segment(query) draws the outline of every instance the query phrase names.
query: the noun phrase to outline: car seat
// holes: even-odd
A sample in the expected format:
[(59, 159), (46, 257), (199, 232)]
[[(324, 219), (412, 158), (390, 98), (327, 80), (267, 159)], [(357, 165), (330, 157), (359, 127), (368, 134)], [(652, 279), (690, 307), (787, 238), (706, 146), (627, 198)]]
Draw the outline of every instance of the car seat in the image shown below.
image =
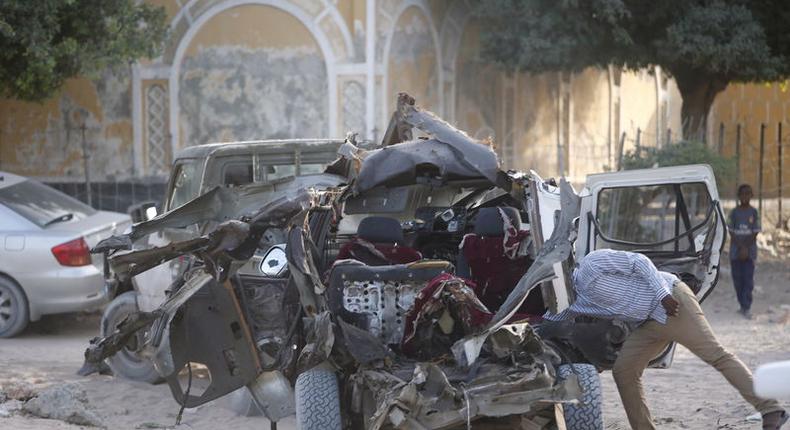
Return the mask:
[(362, 262), (370, 266), (378, 266), (410, 263), (422, 259), (421, 255), (417, 250), (404, 245), (404, 237), (402, 227), (399, 221), (392, 218), (376, 216), (363, 218), (358, 227), (356, 236), (349, 242), (342, 246), (336, 260), (354, 259)]
[[(521, 218), (517, 209), (510, 207), (486, 207), (479, 210), (475, 220), (474, 232), (466, 235), (460, 246), (458, 274), (473, 280), (477, 286), (476, 292), (481, 300), (493, 313), (499, 308), (530, 266), (530, 257), (517, 255), (522, 241), (527, 237), (528, 232), (520, 230)], [(519, 312), (534, 315), (542, 315), (544, 306), (539, 294), (531, 294)]]

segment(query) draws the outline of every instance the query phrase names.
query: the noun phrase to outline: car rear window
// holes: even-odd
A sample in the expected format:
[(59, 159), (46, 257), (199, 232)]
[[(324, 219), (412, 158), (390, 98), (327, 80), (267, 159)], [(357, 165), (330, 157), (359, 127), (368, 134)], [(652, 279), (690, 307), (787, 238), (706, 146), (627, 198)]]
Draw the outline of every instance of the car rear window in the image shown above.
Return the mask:
[(2, 203), (21, 216), (43, 228), (51, 221), (65, 215), (71, 214), (72, 219), (81, 219), (96, 213), (97, 211), (89, 206), (67, 195), (36, 181), (28, 180), (0, 189), (0, 203)]

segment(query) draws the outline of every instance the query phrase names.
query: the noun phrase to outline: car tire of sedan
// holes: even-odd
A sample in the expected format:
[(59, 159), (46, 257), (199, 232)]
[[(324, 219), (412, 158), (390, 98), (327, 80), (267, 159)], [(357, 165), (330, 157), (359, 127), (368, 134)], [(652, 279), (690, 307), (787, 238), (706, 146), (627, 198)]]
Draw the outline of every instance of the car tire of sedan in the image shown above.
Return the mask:
[(29, 305), (25, 294), (19, 285), (10, 279), (0, 276), (0, 338), (9, 338), (18, 334), (24, 330), (29, 322)]
[(341, 430), (342, 419), (341, 414), (338, 382), (335, 373), (329, 370), (318, 368), (314, 368), (300, 374), (297, 378), (295, 388), (297, 430)]
[(566, 364), (560, 366), (558, 370), (558, 376), (560, 380), (563, 380), (572, 374), (576, 374), (583, 392), (579, 404), (567, 404), (563, 405), (565, 421), (568, 430), (603, 430), (602, 393), (601, 384), (597, 369), (593, 366), (589, 364)]
[[(162, 382), (163, 378), (157, 373), (151, 360), (142, 356), (136, 351), (137, 343), (142, 340), (138, 337), (134, 337), (129, 344), (107, 359), (107, 363), (114, 375), (136, 381), (147, 382), (153, 384)], [(138, 311), (137, 296), (133, 290), (119, 295), (106, 307), (102, 316), (101, 325), (101, 336), (105, 337), (113, 333), (116, 327), (129, 315)]]

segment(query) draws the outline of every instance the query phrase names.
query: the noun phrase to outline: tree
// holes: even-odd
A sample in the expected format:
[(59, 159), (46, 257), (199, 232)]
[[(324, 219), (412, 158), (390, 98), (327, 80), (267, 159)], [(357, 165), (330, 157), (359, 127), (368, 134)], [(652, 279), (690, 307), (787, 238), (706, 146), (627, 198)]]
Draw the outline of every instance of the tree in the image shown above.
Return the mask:
[(4, 97), (30, 101), (42, 101), (52, 96), (62, 85), (66, 79), (77, 76), (89, 76), (105, 69), (127, 63), (141, 57), (155, 57), (163, 45), (166, 34), (166, 17), (164, 9), (132, 0), (0, 0), (0, 97)]
[(790, 33), (786, 30), (790, 22), (790, 10), (786, 1), (712, 0), (477, 0), (476, 12), (488, 23), (481, 34), (483, 56), (511, 70), (535, 72), (560, 71), (578, 71), (591, 66), (605, 67), (611, 65), (634, 70), (658, 64), (675, 79), (683, 99), (681, 114), (686, 136), (691, 129), (703, 129), (707, 114), (716, 96), (731, 82), (755, 82), (780, 80), (790, 76)]

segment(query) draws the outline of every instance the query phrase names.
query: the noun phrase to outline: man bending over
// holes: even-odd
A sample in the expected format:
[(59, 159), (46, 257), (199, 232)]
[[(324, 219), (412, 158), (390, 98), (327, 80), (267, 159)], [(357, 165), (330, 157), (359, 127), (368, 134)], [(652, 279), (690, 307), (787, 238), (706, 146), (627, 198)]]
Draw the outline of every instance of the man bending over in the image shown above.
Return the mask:
[(547, 314), (545, 319), (562, 320), (581, 315), (639, 323), (638, 328), (632, 332), (623, 345), (614, 364), (613, 375), (631, 426), (635, 430), (655, 429), (651, 415), (647, 406), (640, 378), (651, 360), (657, 356), (672, 342), (677, 342), (722, 373), (729, 383), (739, 391), (743, 398), (757, 409), (763, 416), (763, 429), (777, 430), (788, 420), (788, 415), (775, 400), (757, 398), (754, 392), (752, 374), (744, 364), (718, 342), (694, 294), (689, 287), (672, 274), (659, 271), (648, 258), (641, 254), (631, 252), (604, 249), (594, 251), (583, 258), (573, 275), (576, 300), (569, 308), (557, 315)]

